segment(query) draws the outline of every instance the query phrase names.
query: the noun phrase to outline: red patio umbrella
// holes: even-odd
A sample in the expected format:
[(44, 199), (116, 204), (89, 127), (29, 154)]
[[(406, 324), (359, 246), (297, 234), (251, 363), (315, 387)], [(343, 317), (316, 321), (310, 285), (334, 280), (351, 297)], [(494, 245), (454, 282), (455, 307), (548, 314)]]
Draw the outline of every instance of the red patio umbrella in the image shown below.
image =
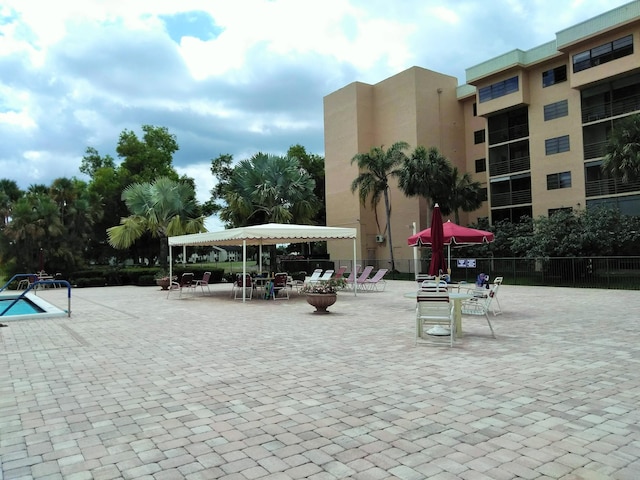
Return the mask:
[[(494, 241), (494, 234), (491, 232), (471, 228), (458, 225), (450, 221), (443, 223), (443, 244), (448, 246), (448, 266), (450, 269), (450, 250), (451, 246), (475, 244), (488, 243)], [(415, 234), (408, 238), (408, 246), (428, 246), (432, 245), (431, 227)]]
[(444, 254), (444, 237), (442, 217), (439, 205), (435, 204), (432, 215), (431, 227), (430, 231), (432, 232), (431, 241), (432, 255), (428, 271), (429, 275), (438, 276), (446, 269)]

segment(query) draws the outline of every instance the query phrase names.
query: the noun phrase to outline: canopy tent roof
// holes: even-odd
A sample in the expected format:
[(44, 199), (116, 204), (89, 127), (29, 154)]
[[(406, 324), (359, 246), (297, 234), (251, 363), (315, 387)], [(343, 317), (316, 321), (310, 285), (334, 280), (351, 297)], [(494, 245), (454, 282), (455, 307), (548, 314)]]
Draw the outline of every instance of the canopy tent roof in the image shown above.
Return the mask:
[[(444, 245), (459, 245), (487, 243), (494, 241), (494, 234), (490, 232), (457, 225), (449, 220), (443, 224)], [(431, 245), (431, 229), (429, 228), (409, 237), (408, 242), (408, 246), (414, 246)]]
[[(356, 251), (357, 229), (353, 228), (348, 228), (272, 223), (224, 230), (216, 232), (209, 232), (169, 237), (168, 242), (169, 247), (176, 246), (225, 246), (242, 245), (243, 271), (243, 278), (246, 274), (246, 245), (253, 245), (269, 245), (289, 243), (300, 243), (314, 241), (320, 241), (340, 239), (351, 239), (353, 243), (353, 264), (355, 269), (356, 261)], [(170, 276), (172, 275), (172, 259), (171, 248), (169, 248)], [(246, 299), (246, 294), (243, 288), (243, 303)], [(354, 296), (357, 291), (357, 287), (354, 283)]]
[(271, 223), (224, 230), (220, 231), (169, 237), (168, 241), (170, 246), (195, 245), (241, 245), (245, 242), (249, 245), (268, 245), (288, 243), (300, 243), (312, 241), (323, 241), (333, 239), (356, 239), (357, 230), (353, 228), (348, 228), (287, 224), (279, 224)]

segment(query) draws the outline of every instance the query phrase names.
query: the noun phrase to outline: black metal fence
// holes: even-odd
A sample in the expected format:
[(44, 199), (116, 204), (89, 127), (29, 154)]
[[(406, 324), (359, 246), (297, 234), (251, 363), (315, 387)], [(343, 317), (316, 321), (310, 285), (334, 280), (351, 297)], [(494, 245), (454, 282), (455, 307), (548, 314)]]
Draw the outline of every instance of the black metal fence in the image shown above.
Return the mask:
[[(561, 258), (475, 258), (475, 266), (467, 268), (458, 266), (458, 258), (451, 258), (451, 277), (453, 281), (461, 281), (474, 282), (479, 273), (488, 273), (492, 281), (495, 276), (504, 276), (504, 284), (519, 285), (531, 285), (640, 290), (640, 256), (636, 257), (583, 257)], [(311, 271), (315, 268), (336, 268), (346, 264), (350, 269), (353, 259), (333, 261), (310, 259), (290, 266), (290, 270), (306, 270)], [(416, 271), (414, 259), (395, 259), (395, 266), (398, 273), (394, 274), (390, 273), (385, 277), (391, 279), (413, 279)], [(374, 265), (374, 270), (381, 268), (390, 268), (389, 260), (379, 261), (358, 260), (359, 265)], [(418, 260), (417, 265), (418, 274), (428, 271), (429, 260)]]

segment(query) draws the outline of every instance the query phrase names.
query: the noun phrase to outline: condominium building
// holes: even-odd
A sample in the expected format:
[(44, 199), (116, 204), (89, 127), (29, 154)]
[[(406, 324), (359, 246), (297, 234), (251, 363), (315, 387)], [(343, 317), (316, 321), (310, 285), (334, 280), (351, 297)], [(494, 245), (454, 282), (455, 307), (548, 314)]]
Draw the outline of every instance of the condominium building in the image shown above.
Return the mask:
[[(374, 85), (354, 82), (326, 96), (324, 100), (327, 224), (331, 226), (354, 226), (359, 228), (359, 259), (372, 260), (389, 259), (389, 233), (385, 227), (384, 201), (374, 210), (370, 204), (363, 205), (349, 187), (359, 172), (351, 160), (357, 153), (369, 152), (372, 147), (388, 147), (398, 141), (407, 141), (412, 151), (416, 146), (437, 147), (461, 172), (468, 172), (486, 188), (486, 200), (478, 211), (461, 214), (461, 224), (470, 224), (485, 216), (492, 223), (505, 219), (516, 221), (523, 215), (536, 217), (564, 209), (580, 209), (605, 204), (618, 208), (625, 214), (640, 215), (640, 183), (623, 183), (605, 176), (600, 168), (608, 136), (616, 122), (628, 115), (640, 112), (640, 1), (634, 1), (557, 33), (554, 40), (526, 51), (516, 49), (466, 69), (466, 83), (460, 86), (456, 78), (419, 67), (413, 67)], [(406, 198), (391, 180), (393, 250), (396, 258), (411, 258), (412, 253), (405, 241), (414, 229), (419, 230), (427, 227), (426, 202), (421, 198)], [(331, 258), (351, 258), (348, 245), (330, 245)]]

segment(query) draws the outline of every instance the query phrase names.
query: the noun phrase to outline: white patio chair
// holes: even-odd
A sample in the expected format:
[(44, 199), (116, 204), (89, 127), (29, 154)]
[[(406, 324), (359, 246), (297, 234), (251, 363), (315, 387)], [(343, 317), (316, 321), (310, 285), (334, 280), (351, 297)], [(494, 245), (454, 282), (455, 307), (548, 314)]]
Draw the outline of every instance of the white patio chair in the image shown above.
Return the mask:
[(416, 318), (416, 345), (420, 342), (439, 343), (448, 340), (449, 345), (452, 347), (456, 336), (454, 318), (452, 305), (449, 300), (448, 292), (441, 291), (437, 292), (418, 291), (417, 295)]
[(482, 297), (473, 297), (462, 302), (462, 315), (468, 315), (485, 316), (486, 319), (491, 331), (492, 337), (496, 338), (488, 313), (496, 292), (499, 285), (493, 285), (486, 296)]

